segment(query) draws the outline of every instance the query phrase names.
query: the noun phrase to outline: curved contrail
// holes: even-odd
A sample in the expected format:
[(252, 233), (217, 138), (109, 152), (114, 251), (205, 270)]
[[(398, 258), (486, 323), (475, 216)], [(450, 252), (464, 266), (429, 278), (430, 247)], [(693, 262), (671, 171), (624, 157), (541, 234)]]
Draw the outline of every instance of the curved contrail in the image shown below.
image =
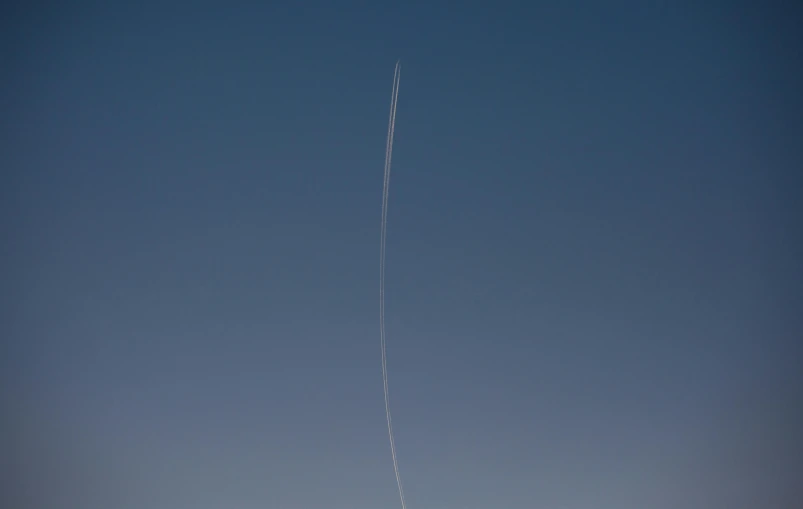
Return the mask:
[(385, 263), (385, 250), (387, 226), (387, 209), (393, 141), (395, 126), (396, 107), (400, 77), (400, 62), (397, 62), (395, 67), (386, 146), (383, 189), (380, 249), (380, 336), (382, 360), (383, 385), (387, 423), (394, 470), (401, 500), (402, 509), (406, 509), (403, 490), (397, 462), (394, 438), (389, 404), (388, 383), (386, 359), (386, 347), (384, 313)]

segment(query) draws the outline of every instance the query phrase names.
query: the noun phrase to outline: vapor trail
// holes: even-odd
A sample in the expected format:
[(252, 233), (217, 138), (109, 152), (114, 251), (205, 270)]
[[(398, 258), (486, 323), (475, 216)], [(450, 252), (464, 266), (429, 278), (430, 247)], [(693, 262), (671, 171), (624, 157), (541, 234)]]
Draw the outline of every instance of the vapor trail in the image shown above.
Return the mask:
[(395, 126), (396, 109), (400, 77), (400, 61), (395, 66), (386, 147), (383, 188), (380, 249), (380, 336), (382, 360), (383, 385), (387, 423), (394, 470), (400, 497), (402, 509), (406, 509), (401, 479), (398, 467), (389, 403), (388, 379), (387, 374), (385, 325), (384, 316), (385, 262), (387, 223), (388, 196), (390, 177), (393, 142)]

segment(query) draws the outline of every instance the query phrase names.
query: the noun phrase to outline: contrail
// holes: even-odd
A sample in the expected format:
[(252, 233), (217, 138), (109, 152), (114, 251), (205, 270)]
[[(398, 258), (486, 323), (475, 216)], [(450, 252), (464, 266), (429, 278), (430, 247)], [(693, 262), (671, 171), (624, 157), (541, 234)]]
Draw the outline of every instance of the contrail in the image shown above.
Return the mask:
[(394, 132), (397, 101), (400, 77), (400, 62), (397, 62), (395, 67), (386, 146), (383, 189), (380, 249), (380, 336), (382, 359), (383, 384), (387, 423), (394, 470), (400, 497), (402, 509), (406, 509), (404, 495), (396, 457), (395, 442), (392, 427), (392, 421), (390, 412), (386, 358), (386, 346), (384, 312), (385, 262), (387, 223), (387, 208)]

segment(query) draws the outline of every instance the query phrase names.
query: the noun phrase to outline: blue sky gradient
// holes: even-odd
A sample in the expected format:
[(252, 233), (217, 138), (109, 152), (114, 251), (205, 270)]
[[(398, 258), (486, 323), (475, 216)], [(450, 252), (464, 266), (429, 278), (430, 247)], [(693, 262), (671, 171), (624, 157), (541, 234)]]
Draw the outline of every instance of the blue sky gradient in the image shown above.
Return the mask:
[(386, 126), (394, 63), (403, 61), (389, 207), (386, 296), (390, 393), (401, 473), (409, 509), (799, 508), (803, 470), (801, 232), (803, 109), (799, 8), (745, 2), (394, 2), (217, 3), (146, 1), (3, 6), (0, 144), (3, 301), (0, 318), (3, 464), (11, 473), (6, 506), (100, 509), (377, 509), (399, 507), (384, 419), (378, 324), (379, 227)]

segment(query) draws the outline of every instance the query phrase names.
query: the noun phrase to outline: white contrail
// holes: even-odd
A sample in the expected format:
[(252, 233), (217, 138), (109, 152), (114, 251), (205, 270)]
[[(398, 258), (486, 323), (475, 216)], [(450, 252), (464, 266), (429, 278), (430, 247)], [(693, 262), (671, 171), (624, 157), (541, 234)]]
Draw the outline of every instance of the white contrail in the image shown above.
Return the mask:
[(386, 345), (384, 316), (385, 254), (388, 193), (389, 187), (393, 140), (395, 128), (396, 107), (400, 77), (400, 62), (397, 62), (395, 68), (386, 147), (383, 189), (380, 248), (380, 336), (382, 360), (383, 385), (387, 423), (394, 470), (398, 486), (402, 509), (406, 509), (403, 490), (397, 462), (394, 437), (392, 427), (392, 421), (390, 412), (386, 358)]

